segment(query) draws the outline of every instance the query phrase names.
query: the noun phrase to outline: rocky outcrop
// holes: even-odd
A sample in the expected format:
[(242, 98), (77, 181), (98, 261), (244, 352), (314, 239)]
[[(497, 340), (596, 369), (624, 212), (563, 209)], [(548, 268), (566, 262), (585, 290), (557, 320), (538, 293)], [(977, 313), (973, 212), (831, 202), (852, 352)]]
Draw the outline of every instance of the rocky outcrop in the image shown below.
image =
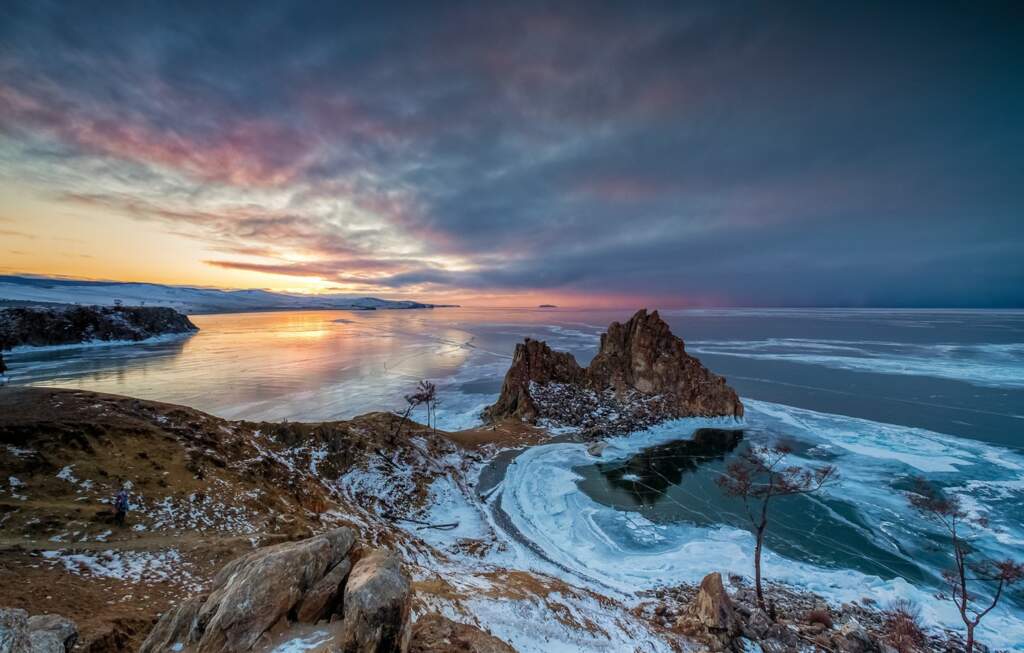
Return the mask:
[(528, 339), (517, 346), (498, 401), (486, 410), (484, 416), (493, 421), (510, 417), (533, 423), (542, 418), (577, 427), (593, 435), (612, 434), (646, 427), (663, 420), (684, 417), (743, 417), (743, 407), (736, 393), (723, 378), (712, 373), (695, 358), (687, 354), (683, 340), (674, 335), (658, 313), (640, 310), (625, 324), (614, 322), (601, 337), (598, 353), (587, 368), (581, 368), (571, 354), (553, 351), (545, 343)]
[(43, 346), (64, 345), (95, 341), (137, 341), (163, 334), (181, 334), (194, 332), (199, 329), (184, 315), (171, 308), (162, 307), (82, 306), (61, 307), (25, 307), (0, 309), (0, 350), (21, 346)]
[(499, 639), (474, 626), (458, 623), (435, 613), (421, 617), (414, 625), (410, 653), (515, 653), (515, 649)]
[(62, 616), (53, 614), (29, 616), (25, 610), (5, 608), (0, 610), (0, 653), (70, 653), (78, 639), (78, 629), (74, 622)]
[(599, 391), (609, 388), (619, 395), (633, 391), (643, 395), (663, 397), (663, 408), (674, 417), (711, 417), (720, 416), (743, 417), (743, 407), (735, 391), (725, 383), (725, 379), (712, 373), (695, 358), (686, 353), (683, 340), (672, 334), (669, 326), (656, 311), (649, 313), (643, 308), (624, 324), (613, 322), (601, 337), (599, 351), (587, 369), (588, 382), (593, 389)]
[(353, 568), (344, 591), (341, 651), (353, 653), (379, 653), (408, 650), (411, 632), (410, 625), (411, 603), (411, 581), (395, 554), (377, 549), (358, 561)]
[(740, 623), (735, 612), (730, 598), (724, 587), (721, 576), (717, 571), (706, 576), (701, 583), (696, 597), (689, 607), (688, 614), (679, 618), (683, 626), (688, 621), (696, 622), (706, 633), (717, 649), (725, 649), (736, 636), (740, 634)]
[(546, 343), (527, 338), (524, 342), (516, 345), (511, 366), (506, 374), (498, 401), (485, 411), (485, 416), (493, 420), (511, 417), (531, 422), (541, 416), (531, 394), (531, 384), (547, 385), (552, 383), (563, 384), (581, 384), (585, 382), (585, 372), (578, 364), (572, 354), (553, 351)]
[(260, 549), (229, 562), (213, 580), (210, 594), (187, 600), (161, 618), (139, 650), (144, 653), (172, 650), (200, 653), (235, 653), (262, 649), (270, 640), (288, 641), (293, 629), (298, 633), (307, 632), (302, 625), (330, 622), (323, 629), (332, 643), (330, 649), (355, 653), (406, 652), (410, 639), (411, 582), (398, 557), (385, 551), (372, 551), (353, 564), (355, 532), (345, 526), (308, 539)]

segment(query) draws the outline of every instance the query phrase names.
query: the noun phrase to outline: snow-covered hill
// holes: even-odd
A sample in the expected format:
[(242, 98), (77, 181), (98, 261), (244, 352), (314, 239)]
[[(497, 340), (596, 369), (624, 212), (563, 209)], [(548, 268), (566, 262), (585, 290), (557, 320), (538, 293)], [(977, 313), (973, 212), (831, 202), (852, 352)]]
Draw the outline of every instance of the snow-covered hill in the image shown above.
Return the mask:
[(273, 310), (341, 309), (359, 310), (431, 308), (435, 305), (409, 301), (394, 301), (375, 298), (332, 294), (316, 295), (301, 295), (278, 293), (262, 290), (226, 290), (142, 283), (111, 282), (0, 275), (0, 301), (4, 301), (94, 305), (112, 305), (118, 301), (126, 305), (167, 306), (188, 314)]

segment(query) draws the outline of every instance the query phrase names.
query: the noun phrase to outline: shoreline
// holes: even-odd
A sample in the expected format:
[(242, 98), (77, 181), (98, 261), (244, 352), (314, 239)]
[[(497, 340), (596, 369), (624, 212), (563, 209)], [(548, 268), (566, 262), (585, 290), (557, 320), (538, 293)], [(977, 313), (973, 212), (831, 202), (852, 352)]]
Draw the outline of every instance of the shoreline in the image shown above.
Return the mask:
[(200, 333), (195, 331), (160, 334), (137, 340), (93, 340), (69, 344), (36, 346), (28, 345), (20, 345), (4, 351), (2, 353), (12, 358), (27, 354), (90, 348), (117, 347), (146, 344), (157, 344), (165, 342), (173, 342), (179, 339), (186, 339)]

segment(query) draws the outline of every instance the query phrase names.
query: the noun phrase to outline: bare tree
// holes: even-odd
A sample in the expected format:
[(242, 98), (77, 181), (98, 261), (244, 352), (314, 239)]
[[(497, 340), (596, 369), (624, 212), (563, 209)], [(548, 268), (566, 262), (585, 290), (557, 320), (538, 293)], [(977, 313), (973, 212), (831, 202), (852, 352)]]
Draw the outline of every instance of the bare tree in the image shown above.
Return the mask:
[[(980, 557), (977, 550), (971, 543), (978, 535), (977, 529), (986, 527), (987, 523), (984, 517), (971, 517), (962, 507), (958, 497), (946, 497), (933, 485), (922, 479), (916, 479), (914, 490), (907, 495), (909, 503), (924, 516), (941, 525), (949, 537), (953, 549), (954, 567), (942, 573), (949, 592), (948, 597), (954, 602), (966, 627), (965, 653), (973, 653), (975, 629), (982, 619), (995, 608), (1007, 587), (1024, 579), (1024, 564), (1009, 559), (1001, 560)], [(976, 586), (988, 587), (992, 593), (990, 597), (981, 596), (974, 590)]]
[(405, 423), (415, 408), (422, 405), (426, 407), (427, 411), (428, 428), (430, 426), (431, 414), (433, 407), (437, 401), (437, 394), (436, 385), (429, 381), (425, 380), (421, 380), (417, 385), (415, 391), (409, 394), (405, 395), (406, 406), (405, 410), (401, 413), (401, 419), (398, 425), (397, 430), (393, 433), (393, 437), (397, 437), (400, 433)]
[(718, 478), (717, 483), (727, 494), (741, 498), (756, 536), (754, 563), (756, 595), (759, 607), (765, 609), (762, 585), (761, 560), (765, 533), (768, 525), (769, 505), (773, 498), (778, 497), (813, 493), (819, 490), (828, 482), (835, 480), (838, 476), (833, 466), (825, 466), (813, 469), (785, 465), (786, 459), (792, 452), (789, 447), (780, 446), (753, 446), (739, 454), (738, 459), (728, 465), (725, 475)]

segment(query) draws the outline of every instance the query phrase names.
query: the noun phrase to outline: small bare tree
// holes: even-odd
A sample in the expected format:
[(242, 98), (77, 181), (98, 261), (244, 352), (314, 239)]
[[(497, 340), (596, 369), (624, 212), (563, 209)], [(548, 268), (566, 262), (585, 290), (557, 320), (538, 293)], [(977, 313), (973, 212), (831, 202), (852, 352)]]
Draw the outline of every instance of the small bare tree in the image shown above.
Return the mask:
[(425, 380), (421, 380), (417, 385), (415, 391), (409, 394), (405, 395), (406, 406), (405, 410), (401, 413), (401, 419), (396, 430), (392, 436), (397, 438), (413, 410), (421, 405), (426, 407), (427, 413), (428, 426), (429, 428), (433, 407), (437, 401), (437, 392), (436, 385), (429, 381)]
[(838, 476), (833, 466), (825, 466), (813, 469), (785, 465), (786, 459), (792, 452), (787, 446), (753, 446), (741, 453), (738, 459), (728, 465), (725, 475), (719, 477), (717, 483), (729, 495), (741, 498), (756, 536), (754, 563), (756, 595), (759, 607), (766, 609), (763, 593), (761, 562), (765, 533), (768, 525), (769, 505), (773, 498), (778, 497), (813, 493), (819, 490), (828, 482), (835, 480)]
[[(984, 517), (971, 517), (962, 507), (958, 497), (946, 497), (933, 485), (922, 479), (916, 479), (914, 490), (907, 495), (909, 503), (924, 516), (941, 525), (949, 537), (953, 551), (954, 567), (942, 573), (949, 592), (948, 596), (955, 604), (966, 628), (965, 653), (973, 653), (975, 629), (983, 618), (995, 608), (1007, 587), (1024, 579), (1024, 564), (1009, 559), (997, 560), (980, 557), (971, 542), (978, 537), (977, 529), (986, 527), (987, 523)], [(979, 596), (974, 587), (979, 585), (990, 589), (991, 597)]]

